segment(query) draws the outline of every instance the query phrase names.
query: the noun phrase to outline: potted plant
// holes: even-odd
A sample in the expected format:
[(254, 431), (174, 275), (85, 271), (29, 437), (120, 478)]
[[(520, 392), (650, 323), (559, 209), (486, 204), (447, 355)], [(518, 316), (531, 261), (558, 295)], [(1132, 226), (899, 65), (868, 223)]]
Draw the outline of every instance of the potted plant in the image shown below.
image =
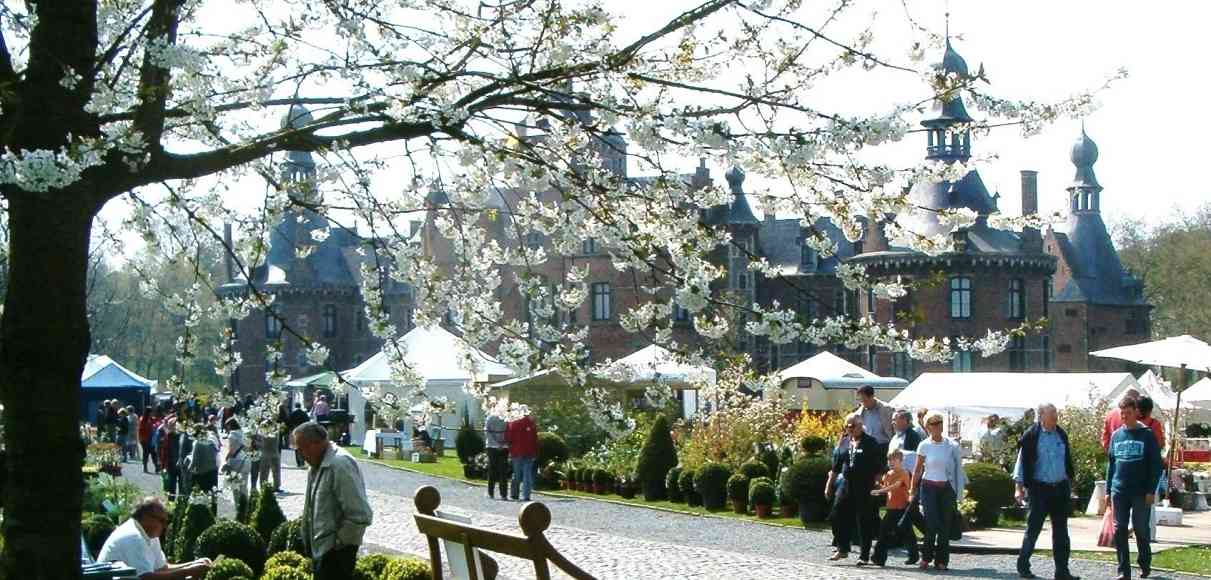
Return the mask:
[(682, 467), (674, 467), (667, 472), (665, 488), (667, 497), (670, 502), (679, 503), (683, 502), (684, 498), (681, 492), (679, 483)]
[(614, 484), (614, 477), (608, 470), (598, 468), (594, 471), (593, 478), (593, 489), (594, 493), (602, 495), (607, 494)]
[(731, 475), (730, 469), (721, 463), (709, 463), (698, 469), (695, 475), (694, 487), (701, 497), (703, 506), (712, 511), (724, 508), (727, 496), (727, 482)]
[(781, 497), (784, 504), (798, 504), (798, 515), (805, 526), (810, 522), (823, 520), (827, 513), (827, 502), (823, 494), (823, 490), (831, 464), (830, 460), (820, 457), (810, 457), (792, 463), (785, 468), (780, 484)]
[(561, 486), (562, 490), (569, 490), (574, 489), (574, 482), (576, 470), (575, 465), (569, 462), (564, 467), (562, 471)]
[(748, 500), (750, 505), (752, 505), (758, 518), (767, 518), (770, 516), (771, 508), (775, 498), (775, 489), (772, 480), (766, 477), (759, 477), (749, 482), (749, 491)]
[(629, 473), (619, 478), (618, 485), (618, 494), (625, 499), (632, 499), (639, 493), (641, 486), (637, 474)]
[(739, 514), (747, 514), (747, 505), (749, 485), (749, 478), (742, 473), (735, 473), (727, 480), (727, 494), (732, 504), (734, 513)]
[(694, 489), (695, 470), (687, 468), (681, 471), (678, 483), (682, 494), (688, 506), (692, 507), (701, 505), (701, 495)]

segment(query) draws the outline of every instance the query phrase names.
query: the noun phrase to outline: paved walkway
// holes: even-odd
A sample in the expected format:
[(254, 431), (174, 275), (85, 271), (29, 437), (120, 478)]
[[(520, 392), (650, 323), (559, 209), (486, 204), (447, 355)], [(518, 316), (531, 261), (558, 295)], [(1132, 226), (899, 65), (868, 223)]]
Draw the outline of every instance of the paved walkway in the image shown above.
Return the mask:
[[(680, 579), (726, 578), (747, 579), (804, 578), (813, 579), (906, 578), (927, 576), (901, 565), (903, 553), (894, 553), (887, 569), (859, 569), (852, 559), (840, 566), (824, 562), (830, 551), (827, 533), (678, 514), (600, 502), (538, 495), (551, 510), (553, 524), (547, 534), (555, 546), (571, 560), (599, 578), (657, 578)], [(519, 533), (516, 518), (521, 504), (487, 499), (485, 488), (362, 462), (362, 466), (376, 520), (365, 536), (369, 548), (422, 555), (427, 550), (412, 521), (412, 494), (422, 485), (434, 485), (442, 494), (444, 509), (470, 517), (477, 525)], [(1013, 556), (954, 555), (947, 578), (1016, 578)], [(292, 467), (284, 470), (284, 487), (289, 493), (279, 499), (288, 517), (296, 517), (301, 509), (306, 473)], [(1101, 562), (1073, 561), (1073, 572), (1087, 579), (1115, 577), (1113, 566)], [(529, 578), (534, 573), (521, 562), (501, 557), (502, 577)], [(140, 475), (138, 467), (127, 463), (127, 474), (142, 485), (153, 487), (158, 480)], [(1037, 557), (1033, 569), (1041, 578), (1051, 577), (1052, 564)], [(1156, 573), (1155, 578), (1193, 579), (1193, 576)]]
[[(1157, 526), (1157, 539), (1152, 546), (1155, 552), (1192, 545), (1211, 545), (1211, 511), (1184, 513), (1182, 526)], [(1077, 517), (1069, 519), (1069, 532), (1073, 550), (1082, 551), (1114, 552), (1114, 547), (1097, 547), (1097, 537), (1101, 528), (1102, 518)], [(1015, 548), (1020, 545), (1023, 533), (1021, 529), (994, 528), (964, 534), (963, 545), (985, 548)], [(1050, 524), (1046, 523), (1038, 541), (1038, 549), (1051, 549)]]

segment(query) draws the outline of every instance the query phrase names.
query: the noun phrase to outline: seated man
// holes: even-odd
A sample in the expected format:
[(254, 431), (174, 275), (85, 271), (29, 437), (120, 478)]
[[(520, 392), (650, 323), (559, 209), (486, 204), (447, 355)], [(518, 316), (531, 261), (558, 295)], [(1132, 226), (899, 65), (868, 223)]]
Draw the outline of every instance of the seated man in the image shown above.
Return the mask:
[(160, 545), (160, 540), (170, 520), (169, 514), (159, 499), (154, 497), (147, 497), (136, 505), (129, 519), (114, 530), (104, 544), (98, 556), (98, 562), (120, 561), (135, 569), (140, 580), (171, 580), (204, 577), (211, 565), (210, 559), (203, 558), (184, 564), (169, 564)]

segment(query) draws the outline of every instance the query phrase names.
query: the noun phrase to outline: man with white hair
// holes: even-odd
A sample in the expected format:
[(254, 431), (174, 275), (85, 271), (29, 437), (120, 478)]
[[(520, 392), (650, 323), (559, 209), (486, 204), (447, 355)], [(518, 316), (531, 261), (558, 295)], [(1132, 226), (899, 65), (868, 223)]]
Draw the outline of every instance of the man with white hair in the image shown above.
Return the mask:
[(1070, 444), (1066, 433), (1058, 424), (1058, 410), (1054, 404), (1044, 403), (1038, 407), (1038, 421), (1027, 430), (1019, 441), (1017, 459), (1014, 471), (1014, 480), (1016, 484), (1016, 499), (1020, 502), (1027, 501), (1029, 506), (1027, 526), (1017, 564), (1017, 570), (1021, 578), (1036, 578), (1030, 567), (1030, 559), (1045, 520), (1051, 518), (1052, 546), (1057, 580), (1078, 580), (1069, 570), (1069, 560), (1071, 548), (1067, 522), (1071, 505), (1071, 484), (1074, 474)]
[(828, 559), (834, 561), (847, 558), (853, 541), (853, 531), (857, 531), (857, 541), (859, 545), (859, 566), (869, 565), (871, 547), (878, 534), (878, 505), (872, 500), (871, 493), (886, 461), (886, 456), (880, 456), (882, 448), (875, 438), (865, 433), (863, 417), (857, 412), (847, 417), (846, 424), (850, 439), (850, 449), (842, 472), (846, 482), (838, 498), (833, 514), (833, 529), (838, 532), (836, 553)]
[(313, 562), (314, 579), (319, 580), (346, 580), (352, 577), (357, 553), (367, 527), (372, 524), (373, 514), (367, 498), (364, 481), (356, 460), (348, 453), (329, 442), (327, 430), (316, 422), (306, 422), (294, 429), (293, 436), (295, 447), (310, 467), (304, 502), (302, 532)]

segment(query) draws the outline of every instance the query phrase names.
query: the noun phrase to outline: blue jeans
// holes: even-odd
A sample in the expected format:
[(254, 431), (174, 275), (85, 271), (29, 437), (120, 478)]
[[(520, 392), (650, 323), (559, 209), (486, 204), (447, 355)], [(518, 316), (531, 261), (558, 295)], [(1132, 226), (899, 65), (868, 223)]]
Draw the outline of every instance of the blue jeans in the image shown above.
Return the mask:
[(515, 499), (519, 499), (518, 488), (520, 484), (521, 490), (520, 498), (524, 501), (530, 501), (534, 480), (534, 473), (535, 457), (513, 457), (512, 462), (511, 498)]
[(1111, 500), (1114, 512), (1115, 528), (1114, 540), (1117, 554), (1118, 570), (1120, 574), (1129, 577), (1131, 572), (1128, 533), (1129, 522), (1133, 525), (1137, 543), (1138, 565), (1145, 570), (1151, 570), (1150, 526), (1151, 522), (1151, 508), (1146, 504), (1144, 495), (1127, 496), (1113, 493)]
[(922, 485), (920, 489), (921, 503), (925, 512), (926, 530), (921, 548), (922, 561), (933, 562), (942, 565), (948, 565), (950, 552), (950, 525), (955, 507), (955, 492), (949, 484), (942, 487)]
[(1020, 551), (1017, 566), (1019, 573), (1030, 572), (1030, 559), (1045, 520), (1051, 517), (1052, 543), (1057, 577), (1069, 574), (1070, 540), (1068, 529), (1068, 519), (1071, 508), (1071, 486), (1069, 480), (1053, 485), (1038, 483), (1028, 485), (1028, 496), (1029, 508), (1026, 531)]

